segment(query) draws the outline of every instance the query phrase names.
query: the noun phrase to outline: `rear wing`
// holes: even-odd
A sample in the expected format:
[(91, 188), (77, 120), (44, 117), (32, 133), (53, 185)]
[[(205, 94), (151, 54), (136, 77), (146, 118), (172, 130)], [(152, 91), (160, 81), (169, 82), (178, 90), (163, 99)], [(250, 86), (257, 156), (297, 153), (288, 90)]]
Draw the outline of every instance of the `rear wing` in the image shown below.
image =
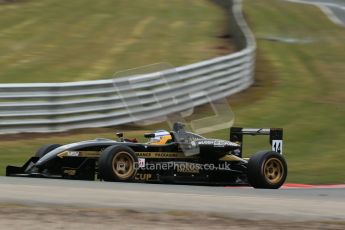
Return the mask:
[(243, 141), (243, 136), (246, 135), (250, 135), (254, 136), (259, 135), (269, 135), (269, 142), (272, 148), (272, 151), (279, 152), (277, 153), (283, 154), (283, 129), (281, 128), (250, 128), (232, 127), (230, 130), (230, 140), (231, 142), (235, 142), (241, 145), (239, 156), (240, 157), (242, 157)]

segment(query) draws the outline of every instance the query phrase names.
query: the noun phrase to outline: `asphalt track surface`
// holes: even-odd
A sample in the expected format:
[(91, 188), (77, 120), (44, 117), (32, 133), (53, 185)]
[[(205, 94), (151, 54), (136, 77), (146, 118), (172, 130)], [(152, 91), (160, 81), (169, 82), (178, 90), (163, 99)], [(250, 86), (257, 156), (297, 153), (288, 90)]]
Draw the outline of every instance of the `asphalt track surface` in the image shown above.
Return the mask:
[(334, 23), (339, 25), (343, 27), (345, 27), (345, 1), (343, 0), (284, 0), (286, 1), (298, 3), (308, 4), (318, 6)]
[(209, 213), (221, 213), (234, 218), (243, 218), (257, 220), (264, 219), (287, 220), (292, 219), (296, 221), (316, 220), (318, 221), (345, 220), (345, 188), (309, 188), (272, 190), (256, 189), (245, 187), (222, 187), (204, 186), (127, 183), (91, 181), (79, 181), (51, 179), (0, 177), (0, 204), (16, 204), (32, 206), (58, 206), (108, 208), (124, 209), (155, 212), (166, 211), (195, 211)]

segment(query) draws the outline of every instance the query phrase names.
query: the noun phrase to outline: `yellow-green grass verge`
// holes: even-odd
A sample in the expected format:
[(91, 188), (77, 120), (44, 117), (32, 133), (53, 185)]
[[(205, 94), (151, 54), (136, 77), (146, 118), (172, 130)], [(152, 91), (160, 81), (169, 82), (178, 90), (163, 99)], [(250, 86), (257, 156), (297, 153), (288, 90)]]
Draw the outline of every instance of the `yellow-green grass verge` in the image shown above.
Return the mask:
[[(275, 87), (268, 89), (269, 93), (258, 100), (244, 105), (235, 107), (236, 115), (236, 124), (241, 126), (264, 126), (283, 127), (285, 131), (285, 151), (289, 166), (289, 174), (288, 181), (295, 182), (318, 183), (345, 183), (345, 156), (344, 151), (345, 129), (345, 51), (345, 30), (331, 22), (319, 8), (310, 5), (294, 4), (276, 0), (267, 0), (263, 1), (245, 1), (245, 10), (247, 19), (257, 38), (262, 38), (257, 40), (260, 55), (258, 62), (259, 66), (262, 58), (268, 61), (265, 66), (260, 66), (260, 70), (257, 74), (259, 78), (264, 79), (266, 75), (274, 75), (274, 80)], [(263, 38), (271, 36), (300, 39), (302, 43), (289, 43), (269, 41)], [(258, 87), (265, 87), (265, 82)], [(303, 43), (309, 40), (310, 43)]]
[(55, 82), (89, 80), (112, 77), (115, 72), (160, 62), (168, 63), (173, 66), (184, 65), (228, 53), (232, 50), (229, 40), (223, 38), (227, 24), (226, 12), (208, 0), (192, 0), (187, 2), (182, 0), (164, 1), (137, 0), (133, 1), (121, 0), (104, 0), (100, 1), (88, 0), (61, 1), (57, 0), (26, 0), (4, 4), (0, 4), (0, 83), (29, 82)]
[[(284, 127), (284, 154), (288, 162), (289, 174), (286, 181), (304, 183), (345, 183), (345, 156), (344, 152), (345, 144), (345, 73), (345, 45), (344, 41), (345, 33), (344, 28), (333, 24), (319, 8), (310, 5), (296, 4), (275, 0), (253, 1), (246, 0), (244, 6), (245, 16), (257, 39), (258, 50), (256, 74), (256, 82), (252, 88), (229, 99), (236, 116), (235, 125), (246, 127)], [(247, 137), (245, 141), (245, 151), (250, 154), (268, 147), (268, 140), (264, 137)], [(227, 138), (229, 134), (228, 130), (222, 130), (208, 135), (221, 138)], [(286, 41), (273, 41), (272, 38), (280, 38)]]

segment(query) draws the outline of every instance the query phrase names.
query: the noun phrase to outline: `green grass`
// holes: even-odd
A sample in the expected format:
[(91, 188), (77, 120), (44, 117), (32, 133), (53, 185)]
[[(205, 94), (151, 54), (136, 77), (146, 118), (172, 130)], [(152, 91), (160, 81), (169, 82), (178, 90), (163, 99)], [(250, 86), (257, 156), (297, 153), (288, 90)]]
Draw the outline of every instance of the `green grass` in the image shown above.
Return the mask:
[[(289, 168), (288, 181), (304, 183), (345, 183), (345, 134), (344, 130), (345, 126), (345, 51), (345, 30), (331, 22), (317, 7), (290, 3), (276, 0), (252, 1), (246, 0), (244, 6), (245, 14), (250, 26), (257, 37), (258, 52), (256, 73), (257, 83), (246, 92), (229, 99), (236, 116), (235, 125), (247, 127), (284, 127), (284, 148)], [(251, 153), (261, 149), (267, 148), (267, 140), (255, 137), (249, 137), (246, 150)], [(268, 40), (264, 37), (276, 37), (305, 39), (313, 41), (305, 44), (295, 43), (287, 43)], [(224, 130), (210, 135), (222, 138), (228, 137), (228, 131)]]
[[(284, 127), (284, 153), (288, 161), (289, 171), (288, 181), (304, 183), (345, 183), (345, 156), (344, 152), (345, 144), (345, 94), (344, 90), (345, 84), (345, 56), (344, 29), (335, 25), (316, 7), (288, 3), (276, 0), (248, 1), (244, 5), (246, 17), (258, 40), (258, 52), (255, 85), (247, 91), (229, 99), (236, 116), (235, 125), (247, 127)], [(99, 136), (110, 136), (110, 129), (106, 129), (97, 133), (87, 130), (78, 133), (61, 136), (50, 136), (18, 141), (4, 140), (0, 146), (1, 160), (0, 168), (9, 163), (20, 163), (42, 144), (47, 143), (64, 143)], [(269, 147), (267, 139), (248, 136), (245, 149), (250, 153)], [(305, 39), (312, 39), (311, 43), (303, 44), (278, 42), (270, 41), (263, 38), (272, 36)], [(220, 138), (228, 138), (228, 130), (222, 130), (208, 135)], [(210, 114), (209, 107), (205, 106), (196, 109), (197, 114)]]
[[(264, 56), (259, 58), (259, 65), (262, 58), (268, 60), (265, 67), (274, 69), (274, 88), (269, 88), (270, 92), (263, 98), (247, 105), (234, 108), (236, 112), (238, 125), (283, 127), (285, 131), (285, 144), (286, 154), (289, 164), (289, 181), (294, 182), (323, 183), (345, 183), (345, 156), (344, 151), (345, 141), (345, 67), (344, 63), (345, 59), (345, 30), (331, 22), (317, 7), (293, 4), (275, 0), (267, 0), (263, 1), (246, 1), (245, 8), (246, 15), (251, 27), (255, 33), (256, 37), (277, 36), (303, 39), (308, 38), (314, 41), (307, 44), (296, 44), (258, 40), (259, 53)], [(263, 79), (271, 70), (259, 72), (258, 77)]]
[[(344, 152), (345, 142), (345, 89), (345, 51), (345, 30), (331, 22), (317, 7), (293, 4), (275, 0), (267, 0), (263, 1), (246, 1), (245, 8), (246, 15), (250, 25), (257, 37), (275, 36), (297, 38), (308, 38), (314, 41), (307, 44), (295, 44), (269, 41), (262, 39), (258, 40), (259, 53), (258, 62), (260, 72), (257, 72), (257, 77), (264, 80), (265, 76), (274, 75), (274, 87), (268, 87), (269, 92), (261, 98), (243, 106), (235, 106), (236, 118), (236, 125), (249, 126), (268, 126), (283, 127), (285, 131), (285, 151), (289, 166), (289, 174), (288, 181), (295, 182), (322, 183), (345, 183), (345, 156)], [(265, 81), (260, 87), (265, 87)]]
[(207, 0), (194, 0), (186, 2), (182, 0), (164, 1), (136, 0), (129, 2), (125, 0), (104, 0), (100, 1), (88, 0), (27, 0), (16, 3), (0, 4), (0, 83), (12, 82), (54, 82), (87, 80), (111, 77), (115, 72), (159, 62), (170, 63), (173, 67), (191, 63), (219, 55), (220, 51), (217, 47), (221, 44), (227, 49), (231, 48), (229, 42), (217, 37), (224, 33), (226, 23), (225, 12)]

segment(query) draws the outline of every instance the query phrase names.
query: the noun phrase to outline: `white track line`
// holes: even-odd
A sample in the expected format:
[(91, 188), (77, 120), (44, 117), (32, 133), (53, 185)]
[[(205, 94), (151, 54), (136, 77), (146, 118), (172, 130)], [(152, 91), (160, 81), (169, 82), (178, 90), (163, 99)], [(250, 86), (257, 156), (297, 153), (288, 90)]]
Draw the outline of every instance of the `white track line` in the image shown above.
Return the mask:
[[(332, 22), (340, 26), (341, 26), (345, 27), (345, 26), (344, 22), (339, 19), (333, 12), (331, 9), (326, 6), (319, 5), (318, 7), (325, 13)], [(344, 12), (345, 14), (345, 9)]]
[(345, 22), (341, 21), (333, 12), (329, 7), (333, 7), (338, 8), (344, 11), (345, 13), (345, 6), (342, 6), (337, 4), (325, 2), (314, 2), (299, 0), (284, 0), (286, 1), (296, 3), (306, 4), (313, 5), (319, 7), (322, 12), (326, 14), (329, 19), (334, 23), (340, 26), (345, 27)]

